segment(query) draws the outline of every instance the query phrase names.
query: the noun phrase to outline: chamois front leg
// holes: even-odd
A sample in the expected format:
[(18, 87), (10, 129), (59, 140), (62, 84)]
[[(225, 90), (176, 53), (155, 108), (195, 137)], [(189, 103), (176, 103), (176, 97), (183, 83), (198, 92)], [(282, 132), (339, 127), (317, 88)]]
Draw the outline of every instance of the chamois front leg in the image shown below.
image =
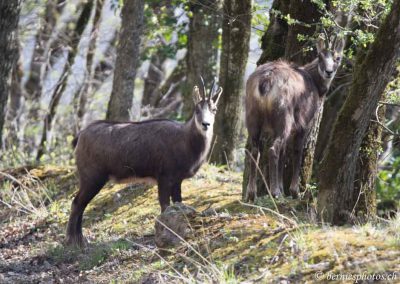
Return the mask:
[(162, 177), (158, 179), (158, 196), (161, 209), (161, 213), (162, 211), (163, 213), (170, 204), (170, 200), (173, 193), (173, 185), (174, 183), (170, 178), (166, 177)]
[(178, 202), (182, 203), (181, 186), (182, 180), (179, 180), (173, 184), (172, 191), (172, 199), (173, 203), (177, 203)]
[(259, 139), (260, 137), (259, 133), (258, 133), (251, 138), (250, 147), (251, 147), (250, 152), (249, 162), (250, 164), (250, 169), (249, 178), (246, 191), (246, 196), (245, 198), (246, 202), (254, 202), (254, 201), (257, 197), (257, 187), (256, 183), (257, 177), (257, 167), (259, 163), (260, 155), (260, 151), (259, 147), (260, 143)]

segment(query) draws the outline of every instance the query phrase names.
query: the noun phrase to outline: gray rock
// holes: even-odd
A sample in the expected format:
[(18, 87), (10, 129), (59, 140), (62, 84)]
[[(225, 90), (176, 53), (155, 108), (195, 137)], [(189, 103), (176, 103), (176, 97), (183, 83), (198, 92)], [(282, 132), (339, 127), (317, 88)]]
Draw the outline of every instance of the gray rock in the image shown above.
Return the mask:
[(161, 214), (157, 218), (155, 224), (155, 242), (158, 248), (165, 248), (178, 245), (182, 240), (187, 238), (191, 233), (190, 221), (193, 220), (197, 213), (195, 209), (189, 206), (187, 206), (181, 203), (176, 203), (170, 206)]

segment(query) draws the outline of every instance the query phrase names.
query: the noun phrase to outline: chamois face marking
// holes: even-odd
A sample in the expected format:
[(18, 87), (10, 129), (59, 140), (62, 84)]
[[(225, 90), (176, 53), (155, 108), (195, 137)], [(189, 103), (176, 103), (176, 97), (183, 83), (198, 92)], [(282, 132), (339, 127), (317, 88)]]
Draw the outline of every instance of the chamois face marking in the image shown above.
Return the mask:
[(219, 88), (215, 94), (213, 88), (212, 88), (208, 97), (206, 95), (204, 89), (204, 93), (201, 97), (199, 89), (196, 85), (193, 90), (193, 97), (195, 104), (195, 112), (194, 116), (196, 128), (200, 131), (199, 132), (208, 137), (208, 136), (212, 137), (213, 130), (213, 126), (215, 121), (215, 117), (217, 110), (217, 106), (219, 98), (222, 92), (222, 88)]
[(322, 79), (326, 81), (330, 81), (334, 78), (338, 68), (340, 66), (344, 44), (343, 39), (337, 39), (333, 44), (333, 49), (328, 48), (330, 47), (325, 46), (325, 42), (323, 40), (318, 42), (317, 46), (318, 56), (318, 72)]
[(195, 117), (196, 125), (200, 132), (202, 133), (206, 133), (210, 131), (212, 131), (215, 119), (216, 109), (217, 111), (216, 107), (213, 107), (209, 102), (203, 101), (196, 105), (195, 110)]

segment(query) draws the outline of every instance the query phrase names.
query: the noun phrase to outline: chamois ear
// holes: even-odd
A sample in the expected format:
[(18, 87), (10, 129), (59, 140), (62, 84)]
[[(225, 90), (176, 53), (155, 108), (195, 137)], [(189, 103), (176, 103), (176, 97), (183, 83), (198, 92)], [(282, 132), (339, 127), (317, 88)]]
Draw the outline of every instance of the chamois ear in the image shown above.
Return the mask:
[(345, 46), (345, 40), (342, 38), (337, 37), (335, 40), (334, 45), (334, 51), (339, 54), (342, 54)]
[(220, 98), (223, 91), (223, 89), (224, 88), (220, 87), (218, 89), (211, 98), (211, 100), (215, 106), (217, 106)]
[(192, 94), (193, 100), (195, 104), (198, 104), (202, 99), (198, 86), (195, 86), (193, 89)]
[(317, 40), (316, 46), (318, 54), (319, 53), (321, 53), (325, 48), (325, 39), (321, 36), (323, 35), (320, 35)]

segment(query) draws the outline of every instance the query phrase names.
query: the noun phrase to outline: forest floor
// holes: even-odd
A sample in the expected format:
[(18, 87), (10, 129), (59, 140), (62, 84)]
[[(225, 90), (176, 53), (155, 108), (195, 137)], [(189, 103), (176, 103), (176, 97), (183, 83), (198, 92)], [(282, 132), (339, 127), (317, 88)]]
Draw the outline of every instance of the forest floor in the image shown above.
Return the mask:
[[(141, 185), (118, 185), (108, 184), (89, 205), (84, 216), (84, 234), (90, 243), (83, 251), (64, 246), (66, 224), (69, 214), (71, 201), (77, 189), (77, 179), (73, 168), (51, 166), (3, 171), (0, 177), (0, 227), (0, 283), (206, 283), (354, 283), (357, 277), (388, 277), (381, 283), (400, 283), (400, 216), (393, 220), (342, 227), (333, 227), (313, 222), (314, 205), (303, 201), (277, 200), (276, 207), (269, 198), (258, 199), (256, 207), (241, 203), (241, 174), (206, 164), (196, 176), (183, 184), (183, 198), (185, 203), (195, 208), (199, 213), (193, 222), (192, 234), (189, 240), (178, 247), (168, 250), (157, 250), (154, 241), (154, 229), (155, 219), (159, 212), (156, 187), (148, 188)], [(360, 281), (357, 283), (369, 283), (373, 281)]]

